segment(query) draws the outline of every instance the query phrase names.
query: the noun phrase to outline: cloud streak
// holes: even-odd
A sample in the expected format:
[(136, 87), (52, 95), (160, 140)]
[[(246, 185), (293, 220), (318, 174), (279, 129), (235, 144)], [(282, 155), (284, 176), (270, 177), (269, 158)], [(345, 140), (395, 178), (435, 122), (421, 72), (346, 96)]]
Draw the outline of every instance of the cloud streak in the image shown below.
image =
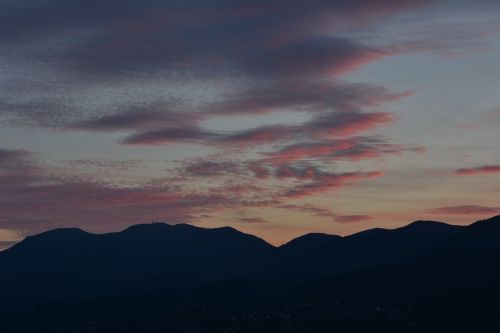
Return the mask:
[[(29, 233), (56, 225), (62, 227), (79, 226), (94, 230), (106, 230), (148, 220), (166, 220), (170, 222), (189, 222), (206, 215), (226, 209), (258, 207), (285, 208), (303, 211), (315, 215), (334, 219), (338, 216), (327, 209), (303, 204), (291, 204), (288, 200), (324, 192), (353, 184), (358, 181), (380, 176), (380, 172), (363, 172), (335, 173), (323, 171), (313, 166), (303, 168), (291, 166), (267, 170), (276, 180), (285, 182), (273, 190), (257, 183), (251, 179), (259, 179), (259, 175), (254, 175), (252, 165), (244, 161), (240, 163), (214, 159), (198, 159), (183, 165), (179, 174), (183, 186), (177, 186), (179, 179), (173, 178), (134, 185), (114, 184), (83, 177), (54, 176), (50, 168), (38, 163), (29, 152), (5, 149), (0, 149), (0, 186), (5, 190), (0, 193), (0, 227), (11, 230), (22, 230)], [(233, 179), (229, 182), (216, 183), (204, 188), (197, 183), (200, 178), (209, 177), (214, 180), (227, 175)], [(267, 222), (263, 219), (251, 218), (241, 218), (237, 222), (258, 224)], [(192, 187), (187, 186), (193, 182), (198, 186)], [(291, 185), (286, 180), (293, 180)]]
[(500, 214), (500, 207), (495, 207), (475, 205), (462, 205), (458, 206), (452, 206), (436, 208), (429, 211), (429, 212), (434, 214), (453, 215), (491, 215)]
[(206, 212), (215, 211), (227, 207), (243, 205), (251, 205), (252, 201), (247, 194), (257, 190), (249, 186), (245, 187), (225, 186), (217, 190), (203, 191), (178, 188), (173, 180), (132, 186), (107, 183), (81, 177), (52, 176), (53, 171), (37, 163), (29, 152), (0, 149), (0, 186), (5, 190), (0, 192), (0, 226), (6, 229), (30, 231), (48, 228), (54, 225), (63, 226), (81, 226), (89, 228), (107, 230), (118, 225), (123, 226), (147, 220), (167, 220), (171, 222), (186, 222)]
[(249, 217), (247, 218), (237, 218), (234, 220), (238, 223), (249, 224), (263, 224), (268, 222), (264, 219), (257, 217)]
[(314, 168), (306, 168), (302, 169), (294, 168), (287, 168), (285, 173), (281, 173), (278, 177), (287, 178), (293, 178), (301, 180), (311, 180), (309, 182), (295, 186), (288, 190), (283, 196), (290, 198), (302, 198), (308, 196), (326, 192), (344, 187), (363, 180), (370, 179), (382, 176), (382, 172), (375, 171), (371, 172), (356, 172), (334, 173), (320, 171)]
[(371, 220), (373, 219), (373, 217), (369, 215), (344, 215), (336, 217), (335, 221), (337, 222), (344, 223), (354, 223)]
[(486, 165), (482, 166), (469, 168), (465, 168), (457, 169), (454, 174), (465, 176), (483, 175), (488, 174), (500, 174), (500, 165)]
[(293, 2), (284, 7), (281, 1), (255, 1), (250, 4), (245, 1), (215, 1), (208, 5), (198, 0), (179, 1), (173, 0), (162, 2), (147, 0), (137, 3), (112, 0), (103, 4), (95, 0), (76, 0), (69, 3), (61, 0), (53, 0), (41, 3), (34, 1), (21, 5), (13, 0), (6, 0), (1, 17), (1, 30), (10, 32), (0, 34), (0, 42), (6, 44), (24, 41), (37, 41), (53, 36), (61, 37), (81, 33), (87, 38), (59, 52), (60, 57), (72, 60), (71, 64), (80, 70), (95, 71), (145, 70), (155, 68), (207, 66), (211, 63), (236, 65), (246, 71), (269, 70), (275, 75), (289, 74), (290, 67), (295, 67), (304, 57), (308, 64), (304, 68), (308, 72), (334, 68), (353, 67), (359, 62), (378, 55), (378, 51), (338, 37), (319, 37), (327, 28), (324, 23), (333, 20), (348, 22), (346, 15), (360, 23), (383, 17), (391, 13), (421, 5), (421, 1), (406, 0), (394, 5), (381, 1), (364, 0), (348, 5), (340, 1), (314, 0), (305, 5), (299, 2)]
[(325, 139), (348, 136), (367, 131), (376, 127), (386, 125), (394, 121), (393, 115), (385, 112), (370, 113), (358, 112), (342, 113), (334, 112), (320, 115), (299, 125), (269, 125), (227, 134), (208, 131), (198, 127), (181, 128), (177, 127), (151, 131), (134, 134), (126, 138), (122, 143), (132, 145), (154, 145), (169, 144), (179, 142), (193, 142), (205, 145), (224, 145), (251, 146), (267, 144), (283, 141), (306, 139)]
[(338, 160), (357, 161), (367, 159), (372, 159), (381, 158), (386, 155), (397, 155), (406, 152), (411, 152), (422, 153), (426, 150), (422, 147), (415, 147), (385, 143), (383, 139), (363, 136), (356, 136), (343, 139), (317, 141), (288, 145), (283, 147), (276, 151), (265, 153), (266, 158), (263, 160), (274, 165), (279, 165), (291, 162), (305, 160), (330, 160), (334, 161)]

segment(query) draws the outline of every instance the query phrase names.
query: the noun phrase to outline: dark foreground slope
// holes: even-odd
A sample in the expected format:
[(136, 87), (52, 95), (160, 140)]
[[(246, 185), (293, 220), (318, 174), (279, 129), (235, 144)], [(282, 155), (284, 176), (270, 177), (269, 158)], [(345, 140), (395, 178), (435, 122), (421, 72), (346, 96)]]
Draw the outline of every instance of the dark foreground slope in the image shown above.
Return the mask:
[[(59, 304), (42, 306), (0, 316), (4, 332), (10, 333), (29, 332), (149, 332), (243, 332), (247, 333), (260, 332), (420, 332), (500, 332), (499, 316), (500, 282), (499, 258), (481, 254), (449, 253), (432, 258), (424, 257), (409, 265), (394, 265), (340, 275), (284, 289), (271, 285), (261, 285), (246, 281), (234, 281), (224, 284), (186, 291), (182, 293), (164, 292), (99, 299), (73, 304)], [(223, 298), (232, 293), (248, 296), (247, 290), (258, 293), (257, 297), (219, 300), (219, 295)]]
[[(209, 272), (217, 272), (217, 278), (196, 285), (154, 286), (147, 290), (142, 288), (128, 289), (98, 297), (74, 298), (70, 301), (59, 300), (35, 306), (12, 309), (0, 317), (4, 332), (286, 332), (444, 332), (449, 331), (472, 332), (499, 332), (500, 298), (500, 216), (461, 228), (433, 222), (420, 222), (395, 230), (374, 230), (343, 238), (334, 236), (313, 235), (300, 238), (280, 248), (274, 248), (253, 237), (237, 233), (237, 242), (249, 242), (238, 251), (228, 251), (237, 256), (254, 252), (259, 261), (246, 261), (246, 270), (228, 260), (221, 271), (229, 272), (237, 267), (242, 276), (219, 276), (219, 268)], [(355, 264), (349, 265), (338, 258), (349, 253)], [(215, 255), (222, 260), (228, 256), (226, 247)], [(326, 261), (324, 253), (331, 256), (332, 261)], [(302, 270), (310, 266), (313, 273)], [(208, 262), (214, 258), (206, 253)], [(176, 228), (163, 225), (157, 228)], [(322, 270), (315, 265), (325, 264)], [(258, 272), (258, 279), (251, 276)]]

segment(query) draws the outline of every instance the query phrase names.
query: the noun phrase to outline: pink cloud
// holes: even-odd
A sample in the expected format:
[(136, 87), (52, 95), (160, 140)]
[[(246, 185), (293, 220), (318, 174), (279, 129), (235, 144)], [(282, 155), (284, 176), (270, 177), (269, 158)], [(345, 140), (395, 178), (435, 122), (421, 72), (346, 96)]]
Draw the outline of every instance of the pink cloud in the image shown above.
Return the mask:
[(345, 160), (356, 161), (366, 159), (379, 158), (385, 155), (397, 155), (406, 152), (412, 152), (421, 153), (425, 152), (425, 148), (421, 147), (411, 147), (385, 143), (379, 139), (367, 137), (350, 137), (350, 138), (334, 140), (326, 140), (317, 142), (301, 143), (289, 145), (273, 152), (265, 153), (266, 158), (265, 160), (275, 165), (279, 165), (290, 162), (302, 160), (322, 158), (322, 159)]
[[(53, 176), (53, 171), (36, 163), (28, 152), (0, 150), (0, 186), (3, 190), (0, 194), (0, 228), (33, 232), (56, 226), (62, 227), (77, 226), (97, 230), (106, 230), (150, 220), (165, 220), (171, 222), (188, 222), (199, 216), (226, 208), (243, 207), (268, 204), (273, 193), (266, 193), (258, 186), (241, 182), (234, 184), (223, 184), (205, 189), (201, 189), (177, 186), (172, 180), (152, 181), (134, 186), (107, 183), (81, 177), (73, 177)], [(193, 172), (212, 173), (212, 169), (209, 165), (208, 169), (195, 167)], [(221, 169), (217, 166), (217, 173)]]
[(487, 165), (483, 166), (469, 168), (465, 168), (457, 169), (454, 174), (461, 175), (470, 176), (474, 175), (491, 174), (495, 174), (499, 173), (500, 175), (500, 165)]
[(287, 165), (283, 165), (275, 170), (275, 175), (278, 179), (293, 178), (301, 180), (309, 180), (317, 178), (324, 174), (315, 166), (295, 167)]
[(323, 114), (306, 123), (304, 130), (309, 132), (312, 137), (323, 138), (327, 138), (352, 135), (369, 130), (373, 128), (391, 123), (395, 120), (393, 115), (387, 112), (374, 112), (370, 113), (358, 112), (331, 113)]
[(266, 155), (271, 162), (278, 165), (288, 162), (300, 160), (315, 157), (320, 157), (331, 156), (341, 152), (346, 152), (351, 150), (357, 146), (357, 139), (351, 139), (347, 140), (313, 143), (297, 144), (286, 146), (280, 150), (268, 153)]
[(295, 186), (288, 190), (283, 196), (288, 197), (299, 198), (329, 191), (333, 189), (344, 187), (350, 185), (354, 182), (366, 179), (369, 179), (382, 176), (384, 174), (380, 172), (352, 172), (335, 174), (335, 173), (323, 173), (318, 174), (313, 177), (311, 182)]
[(266, 167), (262, 161), (250, 161), (247, 166), (248, 170), (252, 172), (254, 176), (260, 179), (263, 179), (269, 177), (270, 173), (271, 173), (269, 169)]
[(322, 113), (298, 125), (271, 125), (263, 126), (228, 134), (208, 131), (196, 126), (183, 128), (177, 127), (136, 133), (126, 138), (122, 143), (136, 145), (156, 145), (183, 142), (192, 142), (211, 146), (231, 145), (243, 147), (267, 144), (295, 139), (329, 139), (333, 137), (349, 136), (391, 123), (395, 120), (391, 113), (383, 112), (356, 112), (332, 112)]
[(203, 114), (207, 116), (228, 115), (263, 114), (285, 109), (289, 111), (328, 112), (336, 111), (343, 112), (356, 112), (367, 107), (376, 107), (388, 102), (395, 101), (413, 95), (414, 91), (393, 92), (384, 87), (366, 84), (347, 84), (332, 80), (315, 80), (293, 80), (270, 86), (249, 88), (232, 96), (228, 96), (226, 100), (209, 105), (207, 111)]

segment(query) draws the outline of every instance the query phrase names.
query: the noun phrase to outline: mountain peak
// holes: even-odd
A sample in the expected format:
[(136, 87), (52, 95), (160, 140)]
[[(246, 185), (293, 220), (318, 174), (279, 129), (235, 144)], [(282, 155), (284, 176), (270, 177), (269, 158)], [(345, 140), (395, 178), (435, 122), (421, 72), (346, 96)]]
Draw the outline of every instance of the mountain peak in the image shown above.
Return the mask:
[(478, 221), (475, 223), (500, 223), (500, 215), (495, 215), (497, 216), (494, 216), (490, 218), (483, 220)]
[(430, 220), (418, 220), (409, 224), (397, 229), (412, 229), (433, 228), (443, 228), (456, 227), (458, 226), (453, 226), (443, 222)]
[(500, 215), (497, 215), (490, 218), (484, 220), (480, 220), (472, 224), (471, 225), (470, 227), (474, 229), (483, 228), (493, 228), (491, 227), (499, 228), (500, 230)]
[(35, 236), (50, 235), (59, 235), (63, 234), (67, 235), (88, 234), (87, 232), (79, 228), (71, 227), (73, 228), (58, 228), (44, 232), (41, 233)]
[(282, 251), (311, 251), (320, 248), (325, 245), (334, 240), (341, 239), (343, 238), (340, 236), (321, 233), (309, 233), (294, 239), (280, 246), (279, 249)]
[(155, 230), (159, 230), (168, 229), (172, 227), (173, 226), (169, 224), (164, 222), (154, 222), (150, 223), (146, 223), (134, 225), (130, 226), (121, 232), (134, 232), (138, 231)]
[(282, 245), (283, 246), (291, 245), (298, 242), (313, 242), (332, 239), (335, 238), (341, 238), (341, 236), (334, 235), (322, 233), (310, 233), (303, 235), (296, 238)]
[(25, 239), (6, 250), (4, 252), (31, 251), (36, 252), (38, 248), (43, 249), (47, 244), (54, 245), (65, 248), (80, 241), (85, 240), (93, 235), (79, 228), (59, 228), (44, 232), (39, 234), (26, 237)]
[(430, 220), (416, 220), (407, 225), (407, 226), (416, 225), (430, 225), (428, 224), (441, 225), (446, 224), (446, 223), (438, 221)]
[(58, 228), (52, 230), (46, 231), (39, 234), (26, 237), (24, 241), (39, 240), (39, 239), (48, 240), (52, 241), (52, 240), (78, 237), (91, 235), (91, 234), (81, 229), (77, 228)]

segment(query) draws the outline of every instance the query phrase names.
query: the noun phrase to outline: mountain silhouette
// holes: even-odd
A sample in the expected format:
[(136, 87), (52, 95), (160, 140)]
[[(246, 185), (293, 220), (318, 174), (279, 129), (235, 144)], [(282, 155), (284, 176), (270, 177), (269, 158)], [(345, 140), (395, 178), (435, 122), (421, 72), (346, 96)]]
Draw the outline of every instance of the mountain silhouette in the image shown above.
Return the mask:
[(434, 221), (416, 221), (406, 226), (395, 229), (384, 229), (378, 228), (368, 230), (344, 237), (321, 234), (308, 234), (293, 240), (279, 248), (279, 262), (272, 265), (278, 265), (283, 276), (300, 276), (304, 278), (323, 277), (338, 273), (343, 273), (355, 270), (394, 262), (410, 260), (417, 256), (433, 251), (447, 241), (449, 237), (465, 228)]
[(77, 229), (58, 229), (31, 236), (14, 246), (0, 253), (0, 292), (2, 296), (1, 309), (25, 308), (39, 304), (78, 302), (97, 298), (167, 292), (185, 297), (197, 289), (197, 298), (202, 294), (209, 298), (226, 295), (236, 299), (241, 295), (259, 294), (307, 284), (311, 281), (349, 277), (342, 282), (354, 290), (356, 283), (368, 285), (380, 282), (389, 271), (396, 276), (402, 272), (447, 272), (478, 264), (486, 267), (500, 256), (500, 215), (468, 226), (456, 226), (433, 221), (418, 221), (397, 229), (372, 229), (344, 237), (324, 234), (310, 234), (299, 237), (279, 247), (275, 247), (256, 237), (228, 227), (207, 229), (184, 224), (173, 225), (158, 223), (137, 225), (120, 232), (104, 234), (93, 234)]
[(0, 286), (9, 286), (2, 291), (4, 301), (1, 306), (5, 306), (11, 301), (15, 304), (35, 304), (39, 302), (69, 300), (117, 293), (125, 291), (178, 288), (225, 279), (256, 275), (251, 271), (274, 247), (254, 236), (242, 233), (230, 227), (206, 229), (183, 224), (173, 225), (154, 223), (133, 226), (121, 232), (105, 234), (91, 234), (78, 229), (57, 229), (27, 238), (18, 244), (0, 253), (0, 266), (4, 268), (0, 277)]

